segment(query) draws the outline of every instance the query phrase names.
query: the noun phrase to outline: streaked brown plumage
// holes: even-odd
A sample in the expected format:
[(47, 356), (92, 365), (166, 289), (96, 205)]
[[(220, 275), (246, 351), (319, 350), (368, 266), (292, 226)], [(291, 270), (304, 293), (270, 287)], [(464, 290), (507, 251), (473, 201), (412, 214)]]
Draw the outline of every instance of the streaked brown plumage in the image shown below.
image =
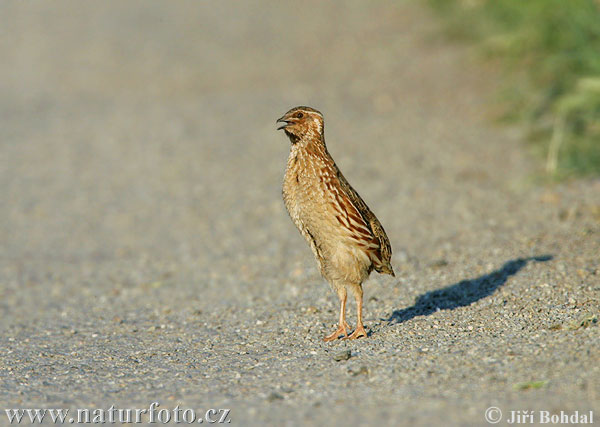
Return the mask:
[[(339, 328), (324, 339), (328, 342), (342, 336), (352, 339), (367, 335), (362, 320), (362, 283), (374, 268), (379, 273), (394, 275), (391, 263), (391, 247), (387, 236), (379, 221), (359, 195), (350, 185), (338, 168), (325, 146), (323, 117), (320, 111), (302, 106), (291, 109), (276, 122), (285, 123), (278, 129), (283, 129), (292, 143), (283, 185), (283, 196), (286, 207), (293, 221), (312, 249), (322, 274), (337, 294), (340, 301)], [(345, 320), (345, 306), (348, 289), (355, 296), (357, 307), (357, 327), (351, 335), (346, 334), (349, 326)]]

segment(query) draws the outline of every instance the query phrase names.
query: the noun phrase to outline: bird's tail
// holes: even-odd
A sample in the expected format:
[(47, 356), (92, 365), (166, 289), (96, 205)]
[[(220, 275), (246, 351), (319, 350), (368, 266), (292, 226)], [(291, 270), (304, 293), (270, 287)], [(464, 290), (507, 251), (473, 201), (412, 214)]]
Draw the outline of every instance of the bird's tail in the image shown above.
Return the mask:
[(387, 265), (379, 265), (375, 267), (376, 271), (382, 274), (388, 274), (394, 277), (395, 277), (395, 274), (391, 265), (391, 264), (388, 263)]

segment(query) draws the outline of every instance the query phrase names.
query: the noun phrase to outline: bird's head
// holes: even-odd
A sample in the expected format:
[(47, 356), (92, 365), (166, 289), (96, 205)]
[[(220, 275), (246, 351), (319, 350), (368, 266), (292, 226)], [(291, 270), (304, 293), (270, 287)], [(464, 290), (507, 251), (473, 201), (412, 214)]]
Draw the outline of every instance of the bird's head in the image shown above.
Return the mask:
[(313, 138), (322, 139), (324, 127), (323, 115), (318, 111), (312, 108), (304, 106), (300, 106), (291, 109), (275, 122), (284, 124), (277, 129), (280, 130), (284, 130), (293, 143), (306, 138)]

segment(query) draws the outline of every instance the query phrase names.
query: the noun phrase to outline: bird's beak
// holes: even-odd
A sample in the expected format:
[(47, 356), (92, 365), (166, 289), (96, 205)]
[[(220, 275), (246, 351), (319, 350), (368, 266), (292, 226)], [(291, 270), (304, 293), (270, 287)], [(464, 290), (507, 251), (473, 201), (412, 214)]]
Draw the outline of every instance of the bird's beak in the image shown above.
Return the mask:
[(284, 123), (283, 125), (277, 128), (277, 130), (280, 130), (285, 129), (286, 126), (290, 124), (290, 121), (286, 120), (285, 121), (286, 116), (282, 116), (281, 118), (277, 119), (276, 124), (279, 123)]

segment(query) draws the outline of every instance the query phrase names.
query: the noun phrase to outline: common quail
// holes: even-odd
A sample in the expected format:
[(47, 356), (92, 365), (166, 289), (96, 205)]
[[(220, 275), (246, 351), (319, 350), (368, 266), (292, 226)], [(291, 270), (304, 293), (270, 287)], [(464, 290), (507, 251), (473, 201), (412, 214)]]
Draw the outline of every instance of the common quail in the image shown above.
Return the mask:
[[(344, 177), (326, 148), (323, 115), (312, 107), (300, 106), (290, 110), (276, 121), (292, 142), (283, 185), (283, 197), (286, 208), (292, 220), (309, 244), (317, 261), (322, 275), (336, 292), (340, 302), (339, 326), (333, 333), (325, 337), (324, 341), (331, 341), (340, 337), (352, 339), (367, 336), (362, 319), (363, 282), (373, 269), (380, 273), (394, 275), (391, 263), (391, 248), (388, 237), (378, 219)], [(357, 306), (357, 324), (353, 333), (348, 335), (349, 326), (345, 319), (345, 307), (348, 290), (354, 295)]]

